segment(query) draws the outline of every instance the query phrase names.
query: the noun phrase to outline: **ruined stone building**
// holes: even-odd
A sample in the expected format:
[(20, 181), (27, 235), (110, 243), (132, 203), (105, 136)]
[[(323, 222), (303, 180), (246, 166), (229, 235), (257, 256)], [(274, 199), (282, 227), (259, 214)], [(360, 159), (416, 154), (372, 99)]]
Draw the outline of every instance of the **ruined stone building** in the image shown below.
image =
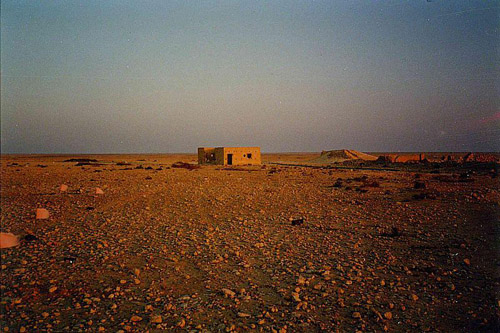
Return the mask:
[(204, 147), (200, 147), (198, 150), (198, 163), (201, 164), (224, 165), (261, 165), (261, 155), (259, 147), (218, 147), (214, 148)]

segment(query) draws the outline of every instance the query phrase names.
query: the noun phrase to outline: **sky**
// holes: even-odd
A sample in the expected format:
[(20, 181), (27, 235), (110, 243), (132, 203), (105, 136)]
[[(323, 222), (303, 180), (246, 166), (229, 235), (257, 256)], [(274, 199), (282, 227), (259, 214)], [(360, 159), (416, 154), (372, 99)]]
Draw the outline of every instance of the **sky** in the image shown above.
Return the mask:
[(500, 1), (476, 0), (435, 0), (257, 1), (43, 1), (1, 0), (1, 153), (154, 153), (195, 152), (199, 146), (260, 146), (263, 152), (312, 152), (342, 148), (371, 152), (402, 151), (500, 151), (499, 54)]

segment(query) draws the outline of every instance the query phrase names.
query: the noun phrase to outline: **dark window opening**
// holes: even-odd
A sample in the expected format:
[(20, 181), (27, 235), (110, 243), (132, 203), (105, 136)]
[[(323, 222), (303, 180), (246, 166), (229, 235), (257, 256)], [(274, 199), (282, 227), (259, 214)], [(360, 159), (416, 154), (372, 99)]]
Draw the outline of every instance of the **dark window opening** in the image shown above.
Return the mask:
[(252, 154), (250, 153), (251, 154), (247, 154), (247, 156), (250, 160), (252, 158)]
[(205, 161), (205, 163), (211, 163), (215, 162), (216, 158), (215, 160), (215, 154), (213, 153), (206, 153), (204, 157)]

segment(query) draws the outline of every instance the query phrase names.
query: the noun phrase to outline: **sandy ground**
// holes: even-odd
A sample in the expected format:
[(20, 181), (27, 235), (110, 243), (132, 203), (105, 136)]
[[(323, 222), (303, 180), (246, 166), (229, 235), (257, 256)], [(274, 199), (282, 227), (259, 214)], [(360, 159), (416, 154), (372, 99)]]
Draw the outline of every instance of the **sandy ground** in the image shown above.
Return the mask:
[[(196, 155), (100, 155), (83, 157), (98, 159), (101, 165), (76, 166), (76, 162), (63, 162), (68, 156), (1, 156), (1, 231), (21, 235), (21, 246), (1, 250), (1, 285), (0, 324), (4, 331), (158, 331), (175, 329), (181, 331), (384, 331), (499, 331), (499, 183), (490, 172), (444, 173), (309, 168), (268, 164), (272, 162), (304, 162), (320, 154), (264, 154), (262, 167), (232, 167), (205, 166), (195, 170), (170, 167), (175, 161), (196, 162)], [(35, 220), (35, 208), (46, 208), (51, 216), (44, 220)], [(68, 185), (68, 192), (59, 193), (60, 184)], [(293, 225), (291, 220), (303, 218), (303, 224)], [(97, 187), (105, 192), (101, 195), (94, 194)]]

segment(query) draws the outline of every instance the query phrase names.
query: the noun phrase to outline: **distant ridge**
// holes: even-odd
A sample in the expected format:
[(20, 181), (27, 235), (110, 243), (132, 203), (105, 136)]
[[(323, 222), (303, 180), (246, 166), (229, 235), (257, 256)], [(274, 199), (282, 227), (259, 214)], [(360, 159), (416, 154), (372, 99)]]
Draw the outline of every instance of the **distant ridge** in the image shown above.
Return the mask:
[(375, 161), (378, 157), (361, 152), (353, 150), (342, 149), (339, 150), (322, 151), (320, 157), (310, 161), (314, 163), (331, 163), (348, 161), (355, 160)]

